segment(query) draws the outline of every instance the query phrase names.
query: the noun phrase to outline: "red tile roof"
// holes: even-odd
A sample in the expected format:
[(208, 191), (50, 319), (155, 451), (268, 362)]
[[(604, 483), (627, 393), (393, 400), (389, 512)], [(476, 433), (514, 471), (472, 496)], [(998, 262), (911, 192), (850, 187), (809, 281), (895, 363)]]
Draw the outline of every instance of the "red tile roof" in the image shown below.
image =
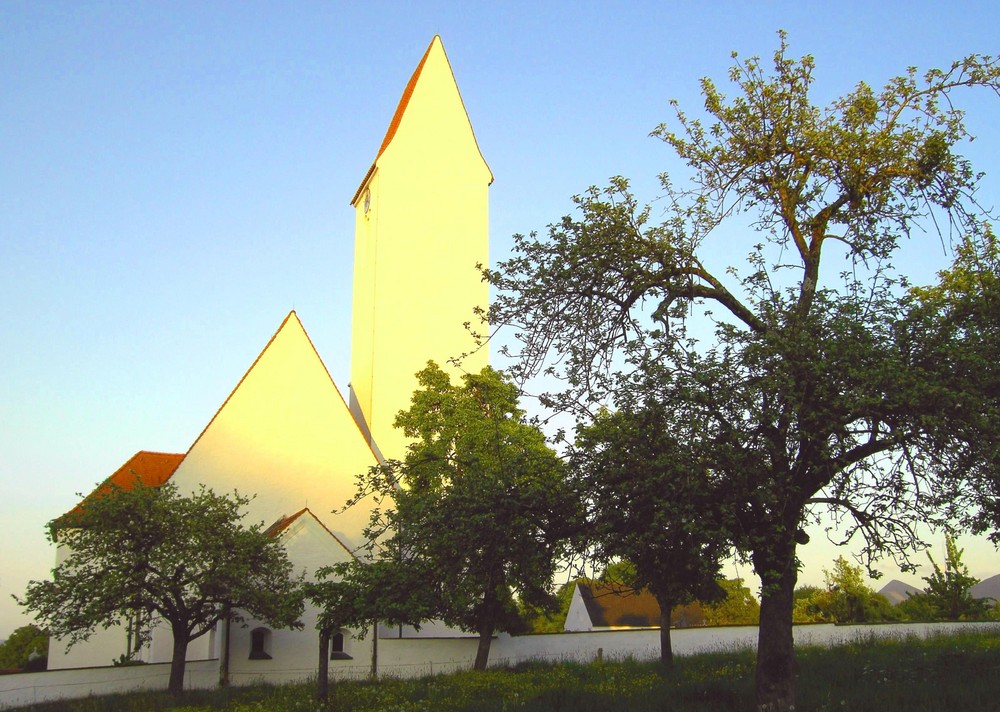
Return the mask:
[(391, 142), (398, 128), (428, 56), (434, 43), (440, 37), (436, 36), (432, 40), (408, 82), (406, 86), (375, 158), (369, 169), (366, 173), (350, 204), (355, 205), (369, 179), (375, 170), (378, 159), (383, 153)]
[(65, 516), (79, 513), (88, 500), (107, 492), (113, 485), (131, 491), (137, 481), (146, 486), (158, 487), (166, 482), (174, 473), (184, 458), (184, 454), (139, 451), (96, 488)]
[(646, 588), (638, 591), (619, 585), (596, 583), (582, 583), (577, 584), (593, 626), (601, 628), (610, 627), (654, 627), (660, 625), (660, 608), (654, 596)]

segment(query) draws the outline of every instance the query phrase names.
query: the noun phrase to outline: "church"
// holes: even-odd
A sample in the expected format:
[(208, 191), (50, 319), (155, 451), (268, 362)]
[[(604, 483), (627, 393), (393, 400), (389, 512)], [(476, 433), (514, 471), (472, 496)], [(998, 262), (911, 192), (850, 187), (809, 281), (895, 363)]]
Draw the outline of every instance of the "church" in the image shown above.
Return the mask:
[[(137, 452), (105, 481), (126, 485), (136, 478), (155, 487), (169, 480), (184, 494), (204, 485), (219, 493), (234, 491), (255, 496), (247, 509), (248, 522), (262, 522), (282, 541), (294, 566), (308, 576), (317, 568), (349, 559), (362, 544), (370, 509), (362, 502), (347, 510), (341, 508), (355, 493), (355, 476), (383, 459), (404, 457), (406, 438), (392, 427), (396, 413), (408, 407), (418, 371), (431, 359), (452, 373), (477, 372), (488, 364), (487, 349), (478, 350), (466, 326), (488, 302), (488, 289), (476, 266), (488, 263), (488, 188), (494, 178), (479, 148), (441, 39), (435, 36), (411, 76), (372, 163), (349, 202), (355, 212), (355, 227), (350, 381), (346, 400), (330, 375), (297, 313), (290, 311), (186, 453)], [(224, 634), (221, 628), (190, 643), (188, 660), (222, 659), (224, 637), (228, 637), (227, 671), (268, 677), (268, 668), (286, 670), (315, 668), (316, 611), (307, 609), (301, 630), (270, 630), (253, 622)], [(154, 628), (151, 644), (134, 651), (127, 626), (102, 630), (68, 650), (58, 639), (50, 642), (49, 669), (105, 666), (125, 655), (146, 662), (169, 662), (172, 643), (169, 628)], [(330, 674), (338, 664), (367, 669), (373, 642), (371, 632), (366, 640), (337, 635)], [(65, 546), (58, 548), (57, 565), (68, 556)]]

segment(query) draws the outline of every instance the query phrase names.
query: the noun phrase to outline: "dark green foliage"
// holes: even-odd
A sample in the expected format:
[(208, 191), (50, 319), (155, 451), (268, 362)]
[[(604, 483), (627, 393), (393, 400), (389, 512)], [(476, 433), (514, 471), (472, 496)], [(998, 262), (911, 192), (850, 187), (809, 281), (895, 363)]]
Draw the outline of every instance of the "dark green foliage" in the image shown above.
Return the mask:
[(316, 582), (304, 585), (307, 597), (321, 608), (316, 627), (334, 629), (342, 627), (365, 629), (376, 620), (392, 625), (415, 625), (434, 616), (433, 598), (430, 594), (431, 587), (425, 584), (431, 574), (419, 566), (422, 562), (406, 558), (400, 554), (390, 556), (387, 548), (381, 551), (385, 558), (369, 562), (355, 560), (319, 569)]
[[(322, 568), (316, 572), (317, 580), (303, 585), (305, 597), (320, 609), (316, 625), (319, 636), (317, 698), (325, 701), (329, 694), (329, 638), (339, 630), (349, 628), (363, 632), (376, 627), (377, 622), (393, 625), (415, 625), (434, 617), (436, 610), (435, 606), (434, 587), (426, 583), (433, 580), (434, 573), (425, 569), (423, 560), (405, 556), (396, 548), (401, 542), (394, 539), (387, 542), (380, 552), (381, 559), (373, 561), (360, 561), (356, 559)], [(377, 670), (373, 661), (372, 675), (377, 674)]]
[(565, 468), (538, 428), (528, 423), (518, 404), (518, 390), (489, 367), (480, 373), (464, 375), (462, 385), (452, 384), (447, 374), (433, 363), (417, 374), (420, 388), (414, 393), (410, 410), (399, 413), (395, 424), (413, 439), (404, 462), (390, 461), (361, 477), (358, 500), (372, 493), (389, 507), (375, 509), (368, 532), (376, 560), (390, 568), (399, 566), (405, 590), (395, 613), (378, 614), (407, 620), (436, 618), (481, 636), (476, 668), (485, 668), (493, 632), (523, 630), (516, 601), (530, 607), (550, 604), (548, 588), (569, 527), (575, 526), (577, 506), (566, 483)]
[[(681, 441), (694, 450), (699, 468), (726, 482), (707, 527), (725, 522), (733, 545), (748, 556), (762, 581), (756, 700), (763, 710), (789, 710), (796, 705), (791, 627), (798, 546), (806, 542), (803, 526), (829, 514), (844, 541), (858, 535), (860, 552), (870, 560), (888, 554), (910, 569), (907, 553), (920, 546), (914, 523), (939, 523), (965, 512), (950, 505), (976, 499), (979, 526), (995, 527), (998, 476), (995, 358), (998, 308), (983, 291), (950, 287), (947, 276), (927, 300), (907, 294), (908, 283), (891, 263), (907, 239), (929, 225), (948, 226), (935, 237), (982, 256), (992, 236), (975, 196), (979, 176), (958, 152), (969, 137), (955, 102), (957, 91), (975, 86), (1000, 95), (1000, 61), (976, 54), (920, 76), (913, 68), (876, 91), (864, 83), (825, 107), (812, 103), (813, 58), (789, 58), (784, 34), (771, 63), (737, 57), (729, 75), (734, 95), (726, 97), (709, 78), (701, 80), (706, 122), (676, 110), (676, 120), (653, 131), (686, 163), (692, 178), (682, 189), (662, 175), (664, 220), (656, 225), (621, 177), (605, 189), (591, 188), (574, 200), (578, 212), (550, 226), (547, 236), (515, 236), (514, 256), (484, 274), (498, 292), (488, 318), (492, 327), (512, 326), (522, 379), (544, 372), (562, 381), (542, 398), (547, 405), (579, 412), (599, 405), (658, 402), (666, 413), (698, 425), (697, 438)], [(688, 323), (713, 311), (714, 338), (697, 341)], [(735, 251), (748, 259), (716, 270), (710, 257)], [(712, 244), (724, 232), (729, 242)]]
[(892, 606), (886, 598), (876, 592), (864, 582), (864, 573), (861, 567), (853, 565), (842, 556), (834, 560), (833, 570), (824, 570), (826, 585), (824, 589), (815, 588), (807, 592), (799, 592), (794, 613), (797, 622), (834, 622), (844, 624), (852, 624), (896, 621), (902, 618), (901, 612)]
[(148, 623), (134, 631), (140, 641), (148, 639), (151, 613), (168, 622), (174, 639), (170, 691), (181, 693), (187, 644), (212, 629), (227, 610), (236, 609), (276, 627), (297, 626), (303, 602), (283, 545), (258, 525), (244, 526), (241, 511), (250, 500), (242, 495), (221, 496), (203, 487), (190, 497), (181, 496), (170, 482), (155, 488), (136, 483), (130, 490), (114, 486), (86, 500), (82, 508), (49, 524), (52, 539), (73, 553), (53, 571), (52, 581), (31, 581), (20, 604), (33, 613), (51, 634), (73, 644), (86, 640), (98, 627), (108, 628), (138, 616)]
[[(664, 612), (697, 600), (707, 604), (723, 600), (727, 593), (717, 584), (722, 558), (729, 552), (728, 518), (720, 514), (717, 504), (724, 501), (721, 478), (714, 474), (698, 446), (702, 440), (698, 421), (688, 418), (685, 409), (666, 410), (655, 398), (639, 403), (630, 402), (622, 393), (616, 413), (600, 412), (589, 425), (578, 427), (570, 459), (573, 480), (585, 503), (587, 524), (579, 540), (598, 562), (629, 561), (631, 567), (621, 584), (637, 589), (648, 588)], [(668, 665), (672, 658), (668, 625), (664, 625), (661, 640), (661, 659)]]
[(934, 569), (933, 573), (923, 580), (928, 583), (921, 597), (933, 612), (934, 619), (952, 620), (967, 619), (984, 619), (990, 607), (989, 601), (974, 599), (969, 590), (980, 581), (969, 574), (968, 569), (961, 561), (963, 550), (959, 549), (954, 539), (950, 536), (946, 536), (946, 553), (943, 570), (928, 552), (928, 557)]
[(522, 604), (520, 608), (521, 617), (526, 622), (527, 632), (536, 633), (550, 633), (563, 632), (566, 619), (577, 583), (590, 583), (591, 579), (582, 577), (578, 577), (558, 586), (553, 596), (553, 600), (550, 605), (539, 607), (529, 607)]
[(924, 593), (914, 593), (895, 607), (902, 620), (916, 622), (928, 622), (938, 620), (938, 613), (937, 609), (928, 599)]
[(16, 628), (0, 646), (0, 669), (20, 669), (28, 671), (44, 670), (46, 667), (49, 637), (47, 633), (33, 624)]

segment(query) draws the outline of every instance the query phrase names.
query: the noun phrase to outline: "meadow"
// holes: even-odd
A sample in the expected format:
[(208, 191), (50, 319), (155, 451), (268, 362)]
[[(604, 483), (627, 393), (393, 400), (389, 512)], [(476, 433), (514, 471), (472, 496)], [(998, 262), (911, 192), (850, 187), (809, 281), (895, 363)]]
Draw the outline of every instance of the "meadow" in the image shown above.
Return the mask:
[[(25, 708), (41, 712), (143, 712), (165, 710), (176, 712), (327, 712), (443, 711), (448, 712), (562, 711), (585, 712), (620, 710), (639, 712), (666, 710), (716, 712), (753, 709), (753, 652), (736, 650), (679, 658), (670, 671), (656, 663), (627, 660), (589, 663), (526, 664), (481, 672), (470, 671), (413, 680), (388, 679), (334, 683), (327, 703), (315, 701), (313, 684), (242, 688), (189, 693), (179, 701), (164, 693), (108, 696)], [(1000, 634), (984, 632), (963, 632), (924, 639), (860, 637), (848, 644), (833, 648), (801, 647), (798, 652), (798, 710), (905, 711), (996, 710), (1000, 701)]]

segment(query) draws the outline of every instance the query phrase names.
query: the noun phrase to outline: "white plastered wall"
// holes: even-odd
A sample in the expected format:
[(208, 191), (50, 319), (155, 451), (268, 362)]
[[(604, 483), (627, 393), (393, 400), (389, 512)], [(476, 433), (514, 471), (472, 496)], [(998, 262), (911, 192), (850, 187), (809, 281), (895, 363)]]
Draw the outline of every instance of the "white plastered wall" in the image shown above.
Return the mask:
[[(251, 632), (258, 627), (268, 627), (264, 623), (249, 619), (242, 625), (232, 625), (230, 632), (230, 651), (229, 666), (230, 676), (234, 681), (258, 677), (262, 679), (280, 679), (283, 674), (293, 670), (315, 670), (318, 663), (318, 633), (316, 627), (318, 610), (307, 602), (301, 629), (269, 629), (267, 652), (272, 659), (250, 660)], [(297, 574), (303, 572), (308, 580), (315, 580), (314, 574), (318, 568), (350, 560), (352, 555), (319, 522), (310, 512), (304, 512), (280, 536)], [(351, 656), (352, 660), (330, 660), (331, 676), (355, 676), (356, 671), (369, 669), (371, 654), (371, 633), (366, 639), (357, 639), (347, 632), (344, 643), (344, 651)]]
[(377, 462), (294, 311), (288, 317), (189, 451), (171, 479), (182, 493), (193, 492), (203, 484), (218, 493), (238, 492), (256, 497), (247, 507), (247, 521), (267, 525), (307, 507), (351, 549), (363, 543), (362, 531), (368, 522), (371, 504), (365, 501), (343, 513), (335, 513), (355, 494), (355, 477)]

